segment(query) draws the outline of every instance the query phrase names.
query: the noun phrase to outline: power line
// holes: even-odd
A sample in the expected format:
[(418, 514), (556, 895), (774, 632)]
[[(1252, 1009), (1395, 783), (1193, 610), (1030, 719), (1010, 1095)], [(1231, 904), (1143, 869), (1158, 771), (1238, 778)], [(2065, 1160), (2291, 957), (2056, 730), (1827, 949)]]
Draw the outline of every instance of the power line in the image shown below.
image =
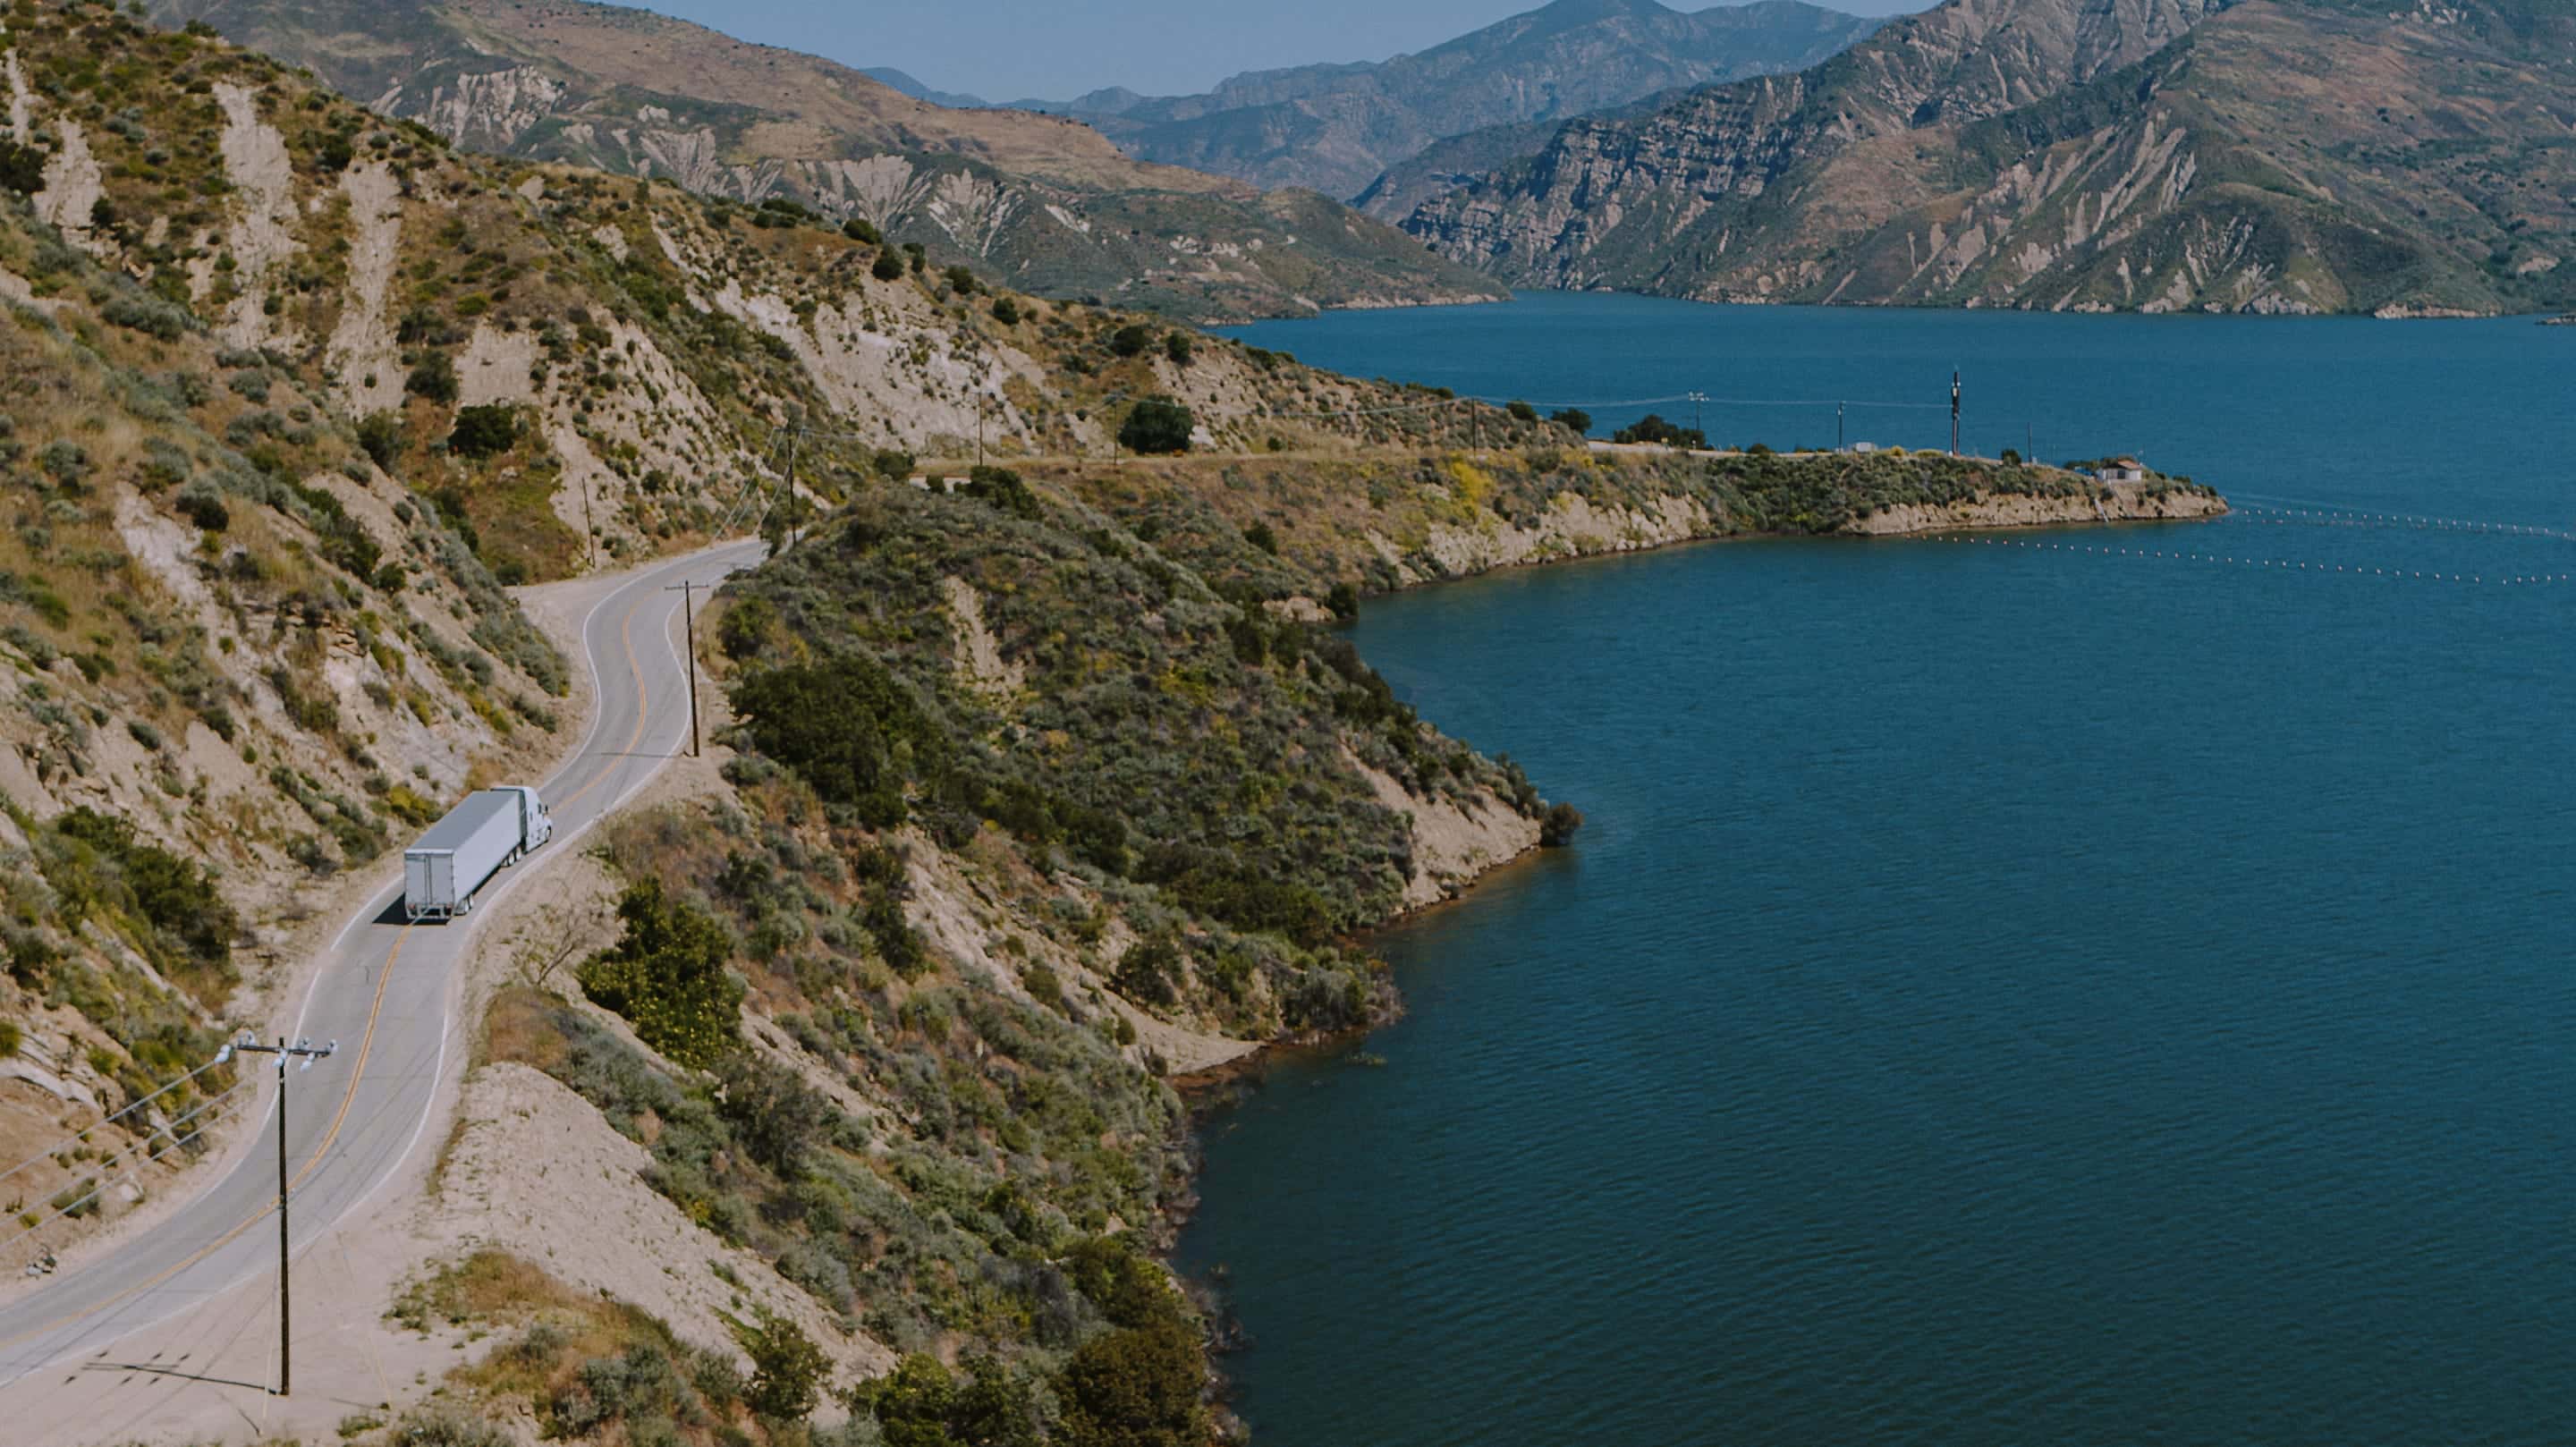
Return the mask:
[(47, 1160), (68, 1146), (78, 1144), (87, 1133), (115, 1121), (228, 1061), (228, 1050), (204, 1064), (166, 1083), (159, 1088), (67, 1136), (48, 1148), (0, 1172), (1, 1182), (42, 1161)]
[[(134, 1162), (123, 1174), (102, 1180), (76, 1199), (51, 1208), (46, 1215), (0, 1242), (0, 1254), (4, 1254), (57, 1220), (72, 1216), (116, 1185), (135, 1180), (157, 1157), (147, 1150), (152, 1137), (148, 1135)], [(246, 1079), (218, 1095), (208, 1098), (188, 1113), (155, 1130), (153, 1136), (169, 1133), (173, 1148), (183, 1148), (202, 1136), (211, 1120), (181, 1136), (176, 1129), (220, 1108), (247, 1087)]]

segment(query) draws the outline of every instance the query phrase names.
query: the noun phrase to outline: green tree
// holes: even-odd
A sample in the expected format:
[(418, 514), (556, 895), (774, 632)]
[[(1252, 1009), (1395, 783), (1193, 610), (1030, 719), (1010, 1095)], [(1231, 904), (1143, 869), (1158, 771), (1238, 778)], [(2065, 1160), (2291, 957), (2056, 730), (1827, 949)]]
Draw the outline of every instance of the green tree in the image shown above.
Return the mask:
[(1109, 343), (1110, 351), (1118, 357), (1127, 358), (1141, 355), (1152, 344), (1151, 330), (1142, 324), (1129, 324), (1120, 327), (1112, 333)]
[(1243, 529), (1244, 537), (1251, 545), (1268, 554), (1275, 556), (1280, 553), (1280, 545), (1275, 531), (1266, 520), (1257, 520)]
[(978, 290), (978, 282), (970, 267), (960, 264), (945, 268), (944, 277), (952, 291), (962, 296), (971, 296)]
[(882, 233), (872, 222), (862, 217), (852, 216), (843, 223), (842, 232), (847, 238), (864, 244), (877, 245), (883, 241)]
[(1190, 366), (1193, 356), (1193, 344), (1191, 336), (1187, 332), (1176, 330), (1167, 335), (1165, 344), (1166, 356), (1177, 366), (1184, 368)]
[(1017, 325), (1022, 316), (1021, 310), (1013, 299), (1007, 296), (995, 297), (990, 313), (999, 324), (1006, 326)]
[(1138, 454), (1175, 454), (1188, 452), (1196, 422), (1189, 408), (1172, 398), (1157, 396), (1140, 401), (1131, 410), (1120, 428), (1119, 443)]
[(1536, 409), (1526, 401), (1514, 400), (1507, 404), (1506, 412), (1513, 420), (1525, 423), (1536, 423), (1539, 419)]
[(1360, 610), (1360, 599), (1357, 589), (1349, 581), (1341, 581), (1333, 584), (1325, 600), (1326, 606), (1338, 621), (1347, 622), (1356, 619)]
[(872, 276), (881, 281), (896, 281), (904, 275), (905, 267), (902, 259), (893, 249), (884, 249), (879, 252), (871, 268)]
[(1552, 423), (1564, 427), (1580, 436), (1588, 435), (1592, 428), (1593, 419), (1588, 412), (1575, 408), (1559, 409), (1551, 414), (1549, 419)]
[(624, 931), (617, 945), (593, 957), (576, 974), (592, 1000), (629, 1020), (645, 1042), (681, 1064), (704, 1069), (738, 1046), (738, 1010), (744, 988), (726, 970), (733, 943), (717, 919), (668, 895), (660, 879), (648, 878), (628, 885), (617, 907)]
[(1076, 1350), (1057, 1379), (1057, 1391), (1064, 1404), (1061, 1437), (1071, 1447), (1197, 1447), (1206, 1440), (1208, 1425), (1201, 1399), (1207, 1369), (1199, 1342), (1182, 1325), (1166, 1324), (1146, 1328), (1113, 1330), (1089, 1340)]

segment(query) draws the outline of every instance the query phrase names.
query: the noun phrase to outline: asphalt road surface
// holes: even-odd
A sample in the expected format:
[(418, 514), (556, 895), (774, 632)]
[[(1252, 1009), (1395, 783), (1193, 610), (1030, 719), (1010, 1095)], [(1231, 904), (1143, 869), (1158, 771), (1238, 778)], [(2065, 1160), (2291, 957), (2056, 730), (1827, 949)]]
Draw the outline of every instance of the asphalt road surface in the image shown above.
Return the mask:
[[(292, 1029), (317, 1044), (337, 1040), (338, 1053), (293, 1077), (287, 1123), (290, 1220), (298, 1253), (369, 1196), (427, 1136), (441, 1074), (455, 1065), (450, 1017), (460, 965), (495, 900), (549, 856), (579, 848), (578, 836), (648, 781), (688, 740), (687, 680), (678, 639), (682, 593), (664, 590), (687, 578), (705, 585), (760, 558), (761, 544), (747, 540), (603, 580), (582, 627), (582, 653), (599, 697), (596, 724), (572, 760), (539, 786), (555, 822), (552, 840), (530, 859), (502, 870), (479, 892), (474, 912), (451, 922), (406, 923), (398, 883), (373, 898), (338, 934)], [(256, 1149), (168, 1221), (92, 1261), (74, 1260), (47, 1286), (0, 1309), (0, 1385), (189, 1309), (255, 1275), (274, 1272), (277, 1256), (274, 1084), (262, 1079), (267, 1102)], [(272, 1057), (242, 1057), (249, 1071), (273, 1078)]]

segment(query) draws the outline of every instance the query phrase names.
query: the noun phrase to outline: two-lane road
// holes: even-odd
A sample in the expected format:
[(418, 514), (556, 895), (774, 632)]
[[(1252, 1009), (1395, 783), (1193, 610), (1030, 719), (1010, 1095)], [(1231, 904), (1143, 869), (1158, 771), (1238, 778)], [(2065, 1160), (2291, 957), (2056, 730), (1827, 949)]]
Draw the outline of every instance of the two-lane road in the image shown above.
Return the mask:
[[(541, 787), (556, 824), (552, 843), (484, 886), (474, 913), (450, 923), (405, 924), (398, 882), (376, 896), (342, 929), (302, 1003), (292, 1034), (339, 1044), (338, 1053), (295, 1079), (287, 1128), (293, 1246), (299, 1254), (386, 1181), (426, 1134), (443, 1074), (458, 1066), (452, 1017), (463, 960), (496, 899), (610, 813), (687, 744), (689, 722), (677, 585), (684, 577), (705, 585), (759, 558), (762, 544), (745, 540), (603, 580), (582, 626), (578, 663), (587, 667), (597, 694), (596, 722), (576, 755)], [(256, 1149), (165, 1223), (91, 1260), (74, 1259), (56, 1280), (0, 1310), (0, 1385), (73, 1353), (91, 1351), (205, 1301), (277, 1264), (274, 1148)], [(271, 1076), (273, 1062), (249, 1056), (242, 1067)], [(262, 1083), (271, 1113), (276, 1105), (273, 1084)]]

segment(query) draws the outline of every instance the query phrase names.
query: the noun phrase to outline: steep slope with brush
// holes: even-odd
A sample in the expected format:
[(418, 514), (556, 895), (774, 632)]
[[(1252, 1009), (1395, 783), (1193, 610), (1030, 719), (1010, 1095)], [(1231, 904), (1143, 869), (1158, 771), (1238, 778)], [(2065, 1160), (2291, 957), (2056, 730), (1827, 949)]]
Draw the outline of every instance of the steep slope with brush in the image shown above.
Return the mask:
[(1704, 90), (1646, 117), (1565, 126), (1536, 157), (1420, 206), (1406, 225), (1449, 254), (1521, 284), (1637, 289), (1707, 299), (2272, 312), (2483, 313), (2564, 305), (2576, 281), (2560, 269), (2576, 214), (2576, 166), (2565, 140), (2576, 75), (2563, 12), (2509, 1), (2388, 11), (2309, 0), (2252, 0), (2227, 8), (2101, 0), (1953, 0), (1798, 76)]
[(909, 97), (857, 71), (793, 51), (753, 45), (647, 11), (561, 0), (530, 4), (507, 0), (334, 0), (320, 4), (233, 0), (159, 0), (152, 13), (168, 22), (203, 21), (238, 41), (303, 66), (384, 116), (414, 119), (464, 148), (671, 180), (693, 192), (750, 204), (785, 197), (840, 221), (853, 218), (1026, 290), (1055, 297), (1093, 296), (1197, 318), (1296, 314), (1326, 307), (1496, 299), (1493, 284), (1433, 257), (1392, 229), (1309, 192), (1266, 195), (1241, 182), (1129, 159), (1095, 131), (1071, 120), (1006, 110), (950, 110)]

